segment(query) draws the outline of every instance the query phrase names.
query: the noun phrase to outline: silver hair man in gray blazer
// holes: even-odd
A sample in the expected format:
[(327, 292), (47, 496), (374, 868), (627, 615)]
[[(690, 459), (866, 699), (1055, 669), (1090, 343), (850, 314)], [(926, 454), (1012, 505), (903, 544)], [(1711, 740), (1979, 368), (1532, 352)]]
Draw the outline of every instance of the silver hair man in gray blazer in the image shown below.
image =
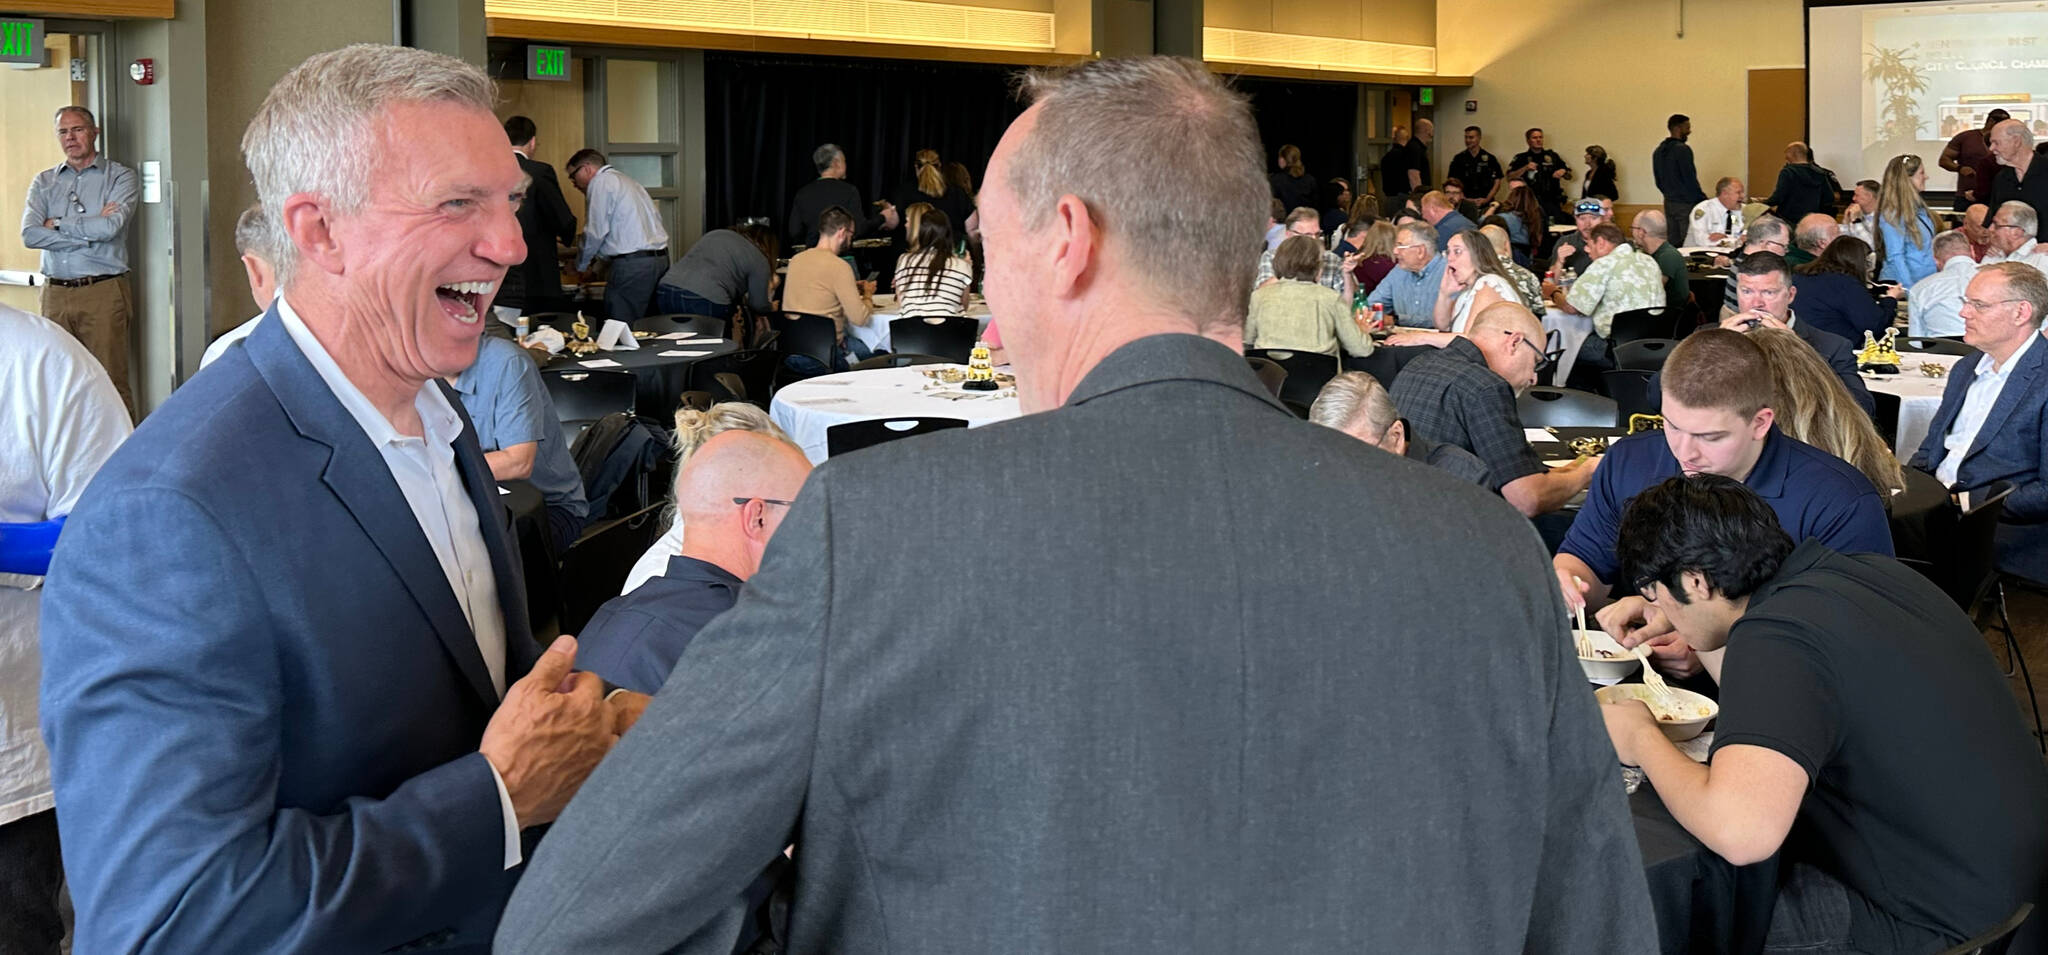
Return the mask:
[(697, 636), (658, 696), (559, 819), (510, 902), (496, 941), (503, 953), (726, 952), (735, 897), (793, 842), (790, 952), (1654, 952), (1654, 921), (1615, 758), (1565, 634), (1565, 610), (1534, 530), (1493, 494), (1290, 416), (1237, 353), (1268, 198), (1249, 105), (1194, 61), (1142, 57), (1026, 76), (1031, 105), (1000, 141), (978, 202), (990, 260), (986, 292), (1012, 356), (1027, 416), (980, 429), (947, 431), (830, 460), (812, 475), (736, 607)]

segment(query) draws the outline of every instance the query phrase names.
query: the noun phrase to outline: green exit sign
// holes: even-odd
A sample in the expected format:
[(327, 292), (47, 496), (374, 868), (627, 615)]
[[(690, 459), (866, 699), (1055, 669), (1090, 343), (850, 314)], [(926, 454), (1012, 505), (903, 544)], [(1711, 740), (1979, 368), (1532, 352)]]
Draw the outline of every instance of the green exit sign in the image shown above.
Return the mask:
[(44, 21), (40, 19), (0, 18), (0, 63), (32, 63), (41, 66), (47, 62), (44, 50)]
[(1421, 87), (1419, 93), (1419, 104), (1423, 106), (1434, 106), (1434, 87)]
[(570, 77), (569, 70), (569, 52), (567, 48), (538, 46), (528, 46), (527, 51), (527, 79), (535, 80), (568, 81)]

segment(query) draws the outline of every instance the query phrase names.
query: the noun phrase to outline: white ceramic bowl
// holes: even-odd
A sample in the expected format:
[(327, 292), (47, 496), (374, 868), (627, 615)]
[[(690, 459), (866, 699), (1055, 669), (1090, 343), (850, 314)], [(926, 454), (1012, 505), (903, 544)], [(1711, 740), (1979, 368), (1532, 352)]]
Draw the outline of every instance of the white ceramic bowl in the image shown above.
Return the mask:
[(1674, 687), (1667, 690), (1677, 701), (1669, 703), (1659, 702), (1656, 693), (1649, 687), (1640, 683), (1606, 686), (1595, 691), (1596, 698), (1603, 702), (1618, 702), (1632, 699), (1644, 701), (1658, 718), (1659, 727), (1672, 742), (1689, 740), (1699, 735), (1719, 711), (1716, 702), (1698, 693)]
[(1631, 652), (1623, 648), (1606, 633), (1599, 630), (1574, 631), (1575, 635), (1583, 634), (1593, 646), (1596, 652), (1603, 651), (1612, 656), (1579, 657), (1579, 661), (1589, 681), (1604, 684), (1611, 684), (1624, 678), (1638, 669), (1640, 662)]

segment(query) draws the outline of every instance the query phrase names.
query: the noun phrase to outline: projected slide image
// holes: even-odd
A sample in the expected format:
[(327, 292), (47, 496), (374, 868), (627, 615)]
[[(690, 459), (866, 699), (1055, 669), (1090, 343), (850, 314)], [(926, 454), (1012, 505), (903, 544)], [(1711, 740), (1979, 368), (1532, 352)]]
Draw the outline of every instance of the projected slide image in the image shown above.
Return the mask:
[(1822, 164), (1831, 166), (1843, 180), (1875, 177), (1893, 155), (1920, 155), (1930, 174), (1929, 189), (1953, 189), (1954, 175), (1939, 171), (1935, 161), (1951, 138), (1966, 130), (1981, 127), (1988, 112), (2000, 108), (2048, 139), (2048, 13), (2033, 3), (1948, 1), (1943, 3), (1872, 5), (1809, 9), (1809, 111), (1813, 142)]

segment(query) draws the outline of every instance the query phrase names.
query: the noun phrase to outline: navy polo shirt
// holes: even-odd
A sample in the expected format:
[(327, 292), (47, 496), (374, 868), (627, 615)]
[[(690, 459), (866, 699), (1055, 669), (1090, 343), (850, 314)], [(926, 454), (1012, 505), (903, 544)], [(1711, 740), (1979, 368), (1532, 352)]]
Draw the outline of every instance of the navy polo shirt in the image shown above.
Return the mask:
[(631, 593), (609, 600), (599, 608), (578, 636), (578, 665), (619, 687), (651, 695), (660, 690), (693, 637), (714, 619), (735, 604), (742, 585), (740, 579), (716, 565), (691, 557), (672, 557), (663, 575), (650, 579)]
[[(1840, 459), (1771, 429), (1762, 453), (1744, 483), (1774, 510), (1784, 531), (1796, 542), (1815, 540), (1839, 553), (1894, 554), (1889, 522), (1878, 492), (1861, 473)], [(1597, 468), (1584, 504), (1558, 552), (1576, 556), (1619, 593), (1629, 592), (1629, 582), (1616, 580), (1620, 572), (1615, 548), (1623, 509), (1638, 492), (1683, 472), (1662, 434), (1650, 431), (1615, 442)]]

